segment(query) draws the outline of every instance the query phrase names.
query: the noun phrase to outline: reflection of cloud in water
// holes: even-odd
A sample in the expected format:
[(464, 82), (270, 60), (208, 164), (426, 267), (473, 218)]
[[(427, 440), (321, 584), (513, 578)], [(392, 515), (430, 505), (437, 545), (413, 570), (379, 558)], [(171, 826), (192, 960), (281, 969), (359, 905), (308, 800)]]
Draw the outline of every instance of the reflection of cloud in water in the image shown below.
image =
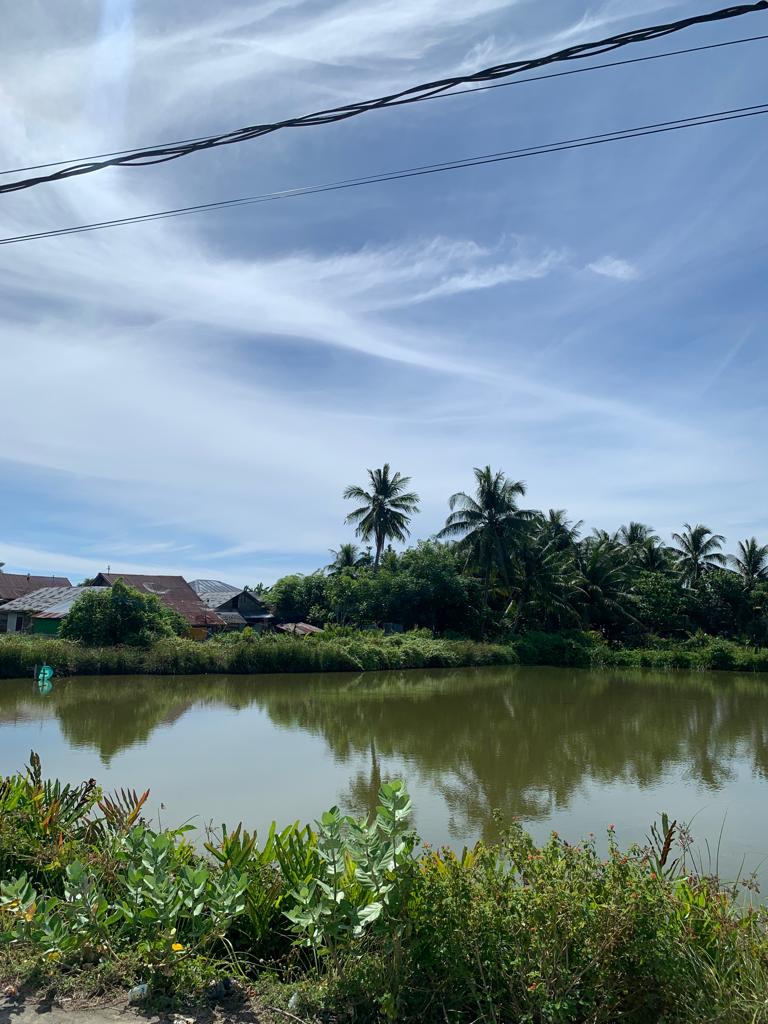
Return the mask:
[(174, 725), (194, 708), (217, 707), (265, 712), (274, 728), (296, 736), (307, 734), (321, 738), (337, 763), (354, 763), (340, 802), (361, 814), (373, 810), (380, 782), (403, 769), (414, 784), (417, 778), (442, 795), (450, 812), (452, 835), (493, 834), (493, 811), (497, 809), (506, 817), (539, 820), (567, 807), (586, 783), (621, 783), (642, 789), (658, 784), (671, 775), (687, 778), (715, 793), (733, 779), (739, 761), (763, 779), (768, 769), (768, 688), (758, 678), (506, 668), (353, 675), (242, 677), (129, 677), (106, 679), (60, 679), (52, 695), (35, 699), (27, 682), (5, 683), (0, 688), (0, 721), (13, 722), (26, 717), (57, 718), (71, 747), (95, 747), (106, 763), (122, 750), (148, 742), (154, 730), (162, 727), (170, 773), (174, 759)]

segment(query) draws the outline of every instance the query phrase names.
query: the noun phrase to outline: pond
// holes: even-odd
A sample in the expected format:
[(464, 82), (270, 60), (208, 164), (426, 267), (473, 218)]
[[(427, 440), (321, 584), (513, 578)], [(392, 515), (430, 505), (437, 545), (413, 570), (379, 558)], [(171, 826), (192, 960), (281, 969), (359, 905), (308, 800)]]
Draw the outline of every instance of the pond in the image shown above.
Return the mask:
[(718, 859), (722, 876), (732, 878), (744, 862), (748, 870), (759, 868), (768, 853), (768, 677), (507, 667), (502, 668), (289, 676), (96, 677), (55, 679), (52, 693), (41, 695), (30, 680), (0, 681), (0, 776), (23, 767), (31, 749), (41, 754), (45, 774), (72, 781), (94, 777), (106, 788), (151, 789), (150, 811), (165, 824), (239, 822), (262, 831), (270, 822), (311, 821), (334, 802), (361, 814), (371, 808), (381, 779), (403, 776), (413, 796), (416, 827), (425, 841), (458, 847), (495, 834), (494, 812), (522, 819), (538, 839), (555, 829), (570, 842), (615, 823), (621, 844), (642, 840), (661, 811), (689, 822), (705, 865)]

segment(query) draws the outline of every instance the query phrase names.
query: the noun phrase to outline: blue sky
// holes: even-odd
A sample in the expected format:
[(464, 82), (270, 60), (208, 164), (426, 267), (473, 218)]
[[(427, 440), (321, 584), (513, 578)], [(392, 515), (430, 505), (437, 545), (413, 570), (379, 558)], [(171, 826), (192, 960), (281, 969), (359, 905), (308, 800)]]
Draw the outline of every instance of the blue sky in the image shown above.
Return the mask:
[[(471, 467), (489, 463), (526, 482), (531, 507), (565, 507), (592, 528), (641, 518), (666, 535), (686, 521), (702, 521), (735, 541), (753, 533), (768, 541), (765, 431), (768, 358), (766, 122), (758, 118), (665, 136), (284, 202), (3, 248), (0, 254), (0, 431), (0, 556), (9, 570), (89, 575), (98, 570), (172, 572), (251, 583), (323, 565), (329, 548), (350, 537), (341, 490), (386, 460), (411, 477), (423, 500), (413, 536), (428, 537), (444, 522), (448, 494), (471, 485)], [(716, 3), (434, 0), (348, 2), (91, 0), (59, 5), (30, 0), (9, 12), (1, 45), (0, 158), (4, 167), (192, 136), (374, 95), (393, 88), (711, 9)], [(0, 233), (6, 235), (344, 178), (768, 101), (766, 42), (379, 112), (331, 127), (289, 132), (155, 168), (114, 170), (1, 198)], [(635, 55), (768, 31), (768, 15), (755, 15), (632, 50)]]

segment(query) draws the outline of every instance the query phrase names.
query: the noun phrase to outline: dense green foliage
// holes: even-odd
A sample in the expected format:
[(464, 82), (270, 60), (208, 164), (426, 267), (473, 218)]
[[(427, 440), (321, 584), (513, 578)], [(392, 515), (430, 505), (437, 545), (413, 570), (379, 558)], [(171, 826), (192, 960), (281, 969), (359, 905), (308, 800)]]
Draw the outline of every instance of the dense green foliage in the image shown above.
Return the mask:
[(150, 996), (233, 975), (246, 985), (266, 974), (282, 978), (272, 997), (290, 1002), (292, 1013), (342, 1021), (467, 1022), (527, 1021), (531, 1024), (590, 1024), (764, 1020), (768, 988), (768, 914), (739, 900), (736, 889), (703, 874), (686, 830), (663, 815), (644, 845), (621, 851), (611, 828), (603, 851), (591, 840), (570, 846), (555, 834), (540, 847), (518, 825), (506, 828), (498, 845), (480, 845), (462, 854), (421, 849), (408, 827), (409, 799), (401, 782), (384, 783), (374, 815), (358, 821), (332, 808), (311, 828), (296, 824), (258, 837), (238, 827), (209, 832), (205, 844), (193, 844), (189, 829), (155, 831), (141, 817), (145, 796), (129, 791), (107, 798), (93, 781), (74, 787), (44, 780), (35, 755), (27, 772), (0, 781), (0, 975), (51, 990), (72, 981), (84, 993), (89, 976), (119, 976), (123, 987), (146, 982)]
[(61, 625), (60, 634), (64, 639), (81, 642), (89, 646), (112, 646), (124, 644), (145, 647), (160, 639), (188, 633), (188, 625), (182, 617), (162, 603), (156, 595), (143, 594), (118, 579), (109, 589), (84, 590)]
[[(755, 537), (739, 542), (735, 556), (723, 553), (725, 538), (701, 524), (687, 524), (666, 546), (647, 524), (632, 521), (612, 533), (600, 529), (581, 537), (582, 524), (570, 522), (564, 510), (541, 511), (519, 507), (526, 485), (488, 467), (476, 469), (473, 493), (459, 492), (450, 498), (447, 522), (436, 538), (398, 554), (389, 547), (373, 560), (350, 543), (342, 544), (325, 572), (288, 576), (278, 581), (265, 595), (279, 619), (363, 627), (394, 623), (404, 629), (427, 628), (438, 634), (458, 634), (507, 642), (529, 632), (596, 631), (609, 643), (629, 648), (655, 646), (657, 638), (684, 641), (702, 631), (714, 637), (756, 647), (768, 644), (768, 545), (760, 545)], [(375, 506), (377, 490), (390, 485), (389, 467), (371, 474), (372, 490), (347, 489), (367, 501), (359, 516)], [(399, 532), (385, 535), (403, 539), (413, 504), (397, 519)], [(408, 481), (395, 475), (402, 488)]]

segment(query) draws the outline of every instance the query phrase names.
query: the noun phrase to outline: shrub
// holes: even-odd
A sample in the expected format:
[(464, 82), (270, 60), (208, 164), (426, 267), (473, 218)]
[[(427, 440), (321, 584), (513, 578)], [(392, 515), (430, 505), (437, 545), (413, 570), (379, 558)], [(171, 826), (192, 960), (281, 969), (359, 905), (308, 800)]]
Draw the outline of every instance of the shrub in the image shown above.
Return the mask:
[(119, 579), (107, 590), (86, 588), (76, 601), (61, 625), (60, 634), (62, 638), (81, 642), (91, 646), (114, 646), (123, 644), (145, 647), (158, 639), (188, 632), (187, 623), (178, 614), (167, 607), (154, 595), (141, 593)]

